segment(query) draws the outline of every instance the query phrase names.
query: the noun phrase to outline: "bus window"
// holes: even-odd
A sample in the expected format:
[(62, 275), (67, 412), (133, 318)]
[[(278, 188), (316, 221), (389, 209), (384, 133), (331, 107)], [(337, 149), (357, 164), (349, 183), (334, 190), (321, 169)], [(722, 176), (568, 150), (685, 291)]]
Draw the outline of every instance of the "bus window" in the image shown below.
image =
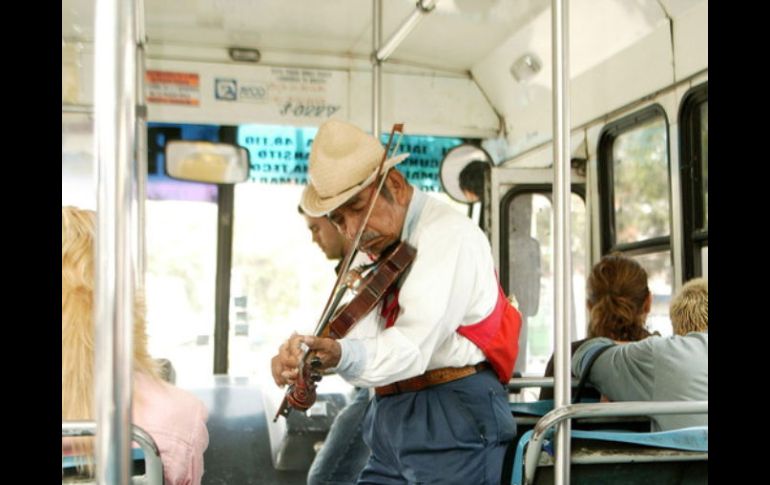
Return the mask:
[[(503, 200), (503, 209), (507, 227), (503, 229), (508, 235), (507, 246), (501, 259), (509, 261), (509, 268), (503, 274), (507, 275), (507, 292), (514, 295), (523, 318), (523, 323), (519, 341), (519, 356), (514, 370), (526, 375), (543, 375), (547, 363), (553, 352), (554, 332), (554, 322), (553, 296), (555, 280), (553, 262), (553, 208), (552, 195), (549, 189), (530, 189), (514, 188)], [(584, 338), (586, 331), (585, 295), (586, 223), (585, 201), (578, 195), (573, 193), (571, 200), (572, 263), (573, 267), (572, 296), (572, 321), (571, 330), (573, 340)]]
[[(229, 373), (236, 376), (265, 375), (267, 385), (271, 382), (268, 363), (282, 342), (293, 332), (312, 334), (335, 279), (335, 261), (328, 260), (320, 248), (313, 243), (304, 218), (299, 214), (297, 208), (304, 186), (293, 184), (244, 183), (235, 187), (235, 214), (233, 240), (233, 261), (231, 281), (231, 297), (234, 303), (237, 298), (240, 305), (233, 305), (229, 350)], [(238, 324), (242, 327), (235, 333)]]
[(615, 139), (612, 148), (613, 201), (615, 220), (615, 244), (626, 244), (668, 235), (669, 231), (668, 164), (665, 120), (661, 118), (656, 118), (620, 135)]
[(96, 205), (95, 168), (93, 150), (93, 120), (90, 114), (84, 113), (62, 113), (62, 206), (70, 205), (82, 208), (95, 209)]
[(707, 277), (708, 240), (708, 87), (707, 83), (690, 90), (684, 97), (680, 114), (681, 140), (681, 150), (680, 165), (682, 196), (684, 240), (684, 281), (700, 276)]
[[(169, 359), (176, 370), (177, 384), (183, 387), (194, 387), (202, 377), (212, 375), (214, 315), (217, 231), (217, 206), (215, 201), (169, 200), (146, 200), (147, 270), (146, 274), (147, 326), (149, 349), (153, 356)], [(175, 181), (170, 184), (189, 191), (191, 186), (202, 185)]]
[(146, 281), (147, 328), (149, 349), (153, 356), (170, 360), (176, 372), (177, 384), (183, 387), (195, 387), (202, 378), (212, 375), (214, 348), (214, 305), (217, 245), (217, 185), (175, 180), (165, 175), (164, 147), (167, 141), (174, 139), (218, 141), (220, 126), (208, 125), (149, 123), (148, 128), (148, 174), (145, 212), (146, 256), (147, 260)]
[(671, 335), (672, 331), (669, 314), (669, 308), (673, 285), (673, 269), (670, 259), (670, 250), (639, 255), (629, 255), (638, 262), (648, 273), (648, 286), (653, 295), (653, 300), (651, 310), (647, 317), (646, 326), (650, 332), (658, 332), (664, 336)]
[(650, 331), (658, 331), (664, 336), (672, 333), (668, 312), (668, 308), (673, 286), (673, 267), (670, 238), (671, 229), (669, 177), (668, 135), (667, 120), (661, 107), (654, 105), (608, 125), (604, 129), (599, 141), (599, 184), (601, 219), (602, 254), (618, 251), (636, 259), (647, 270), (649, 287), (653, 295), (653, 307), (646, 323)]

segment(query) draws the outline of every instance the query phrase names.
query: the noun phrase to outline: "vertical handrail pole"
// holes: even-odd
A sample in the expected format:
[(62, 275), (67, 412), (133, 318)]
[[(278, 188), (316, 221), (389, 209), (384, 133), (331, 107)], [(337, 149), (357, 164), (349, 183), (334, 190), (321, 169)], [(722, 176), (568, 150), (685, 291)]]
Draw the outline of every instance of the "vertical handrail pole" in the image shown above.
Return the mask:
[[(379, 141), (381, 130), (381, 88), (382, 77), (381, 73), (382, 63), (377, 57), (376, 54), (372, 54), (372, 134)], [(376, 53), (379, 49), (382, 43), (382, 0), (373, 0), (373, 35), (372, 39), (373, 43), (373, 52)]]
[(136, 138), (135, 168), (134, 173), (136, 190), (136, 208), (135, 217), (133, 221), (136, 237), (135, 265), (136, 269), (136, 287), (143, 290), (146, 266), (145, 206), (148, 169), (147, 130), (147, 120), (148, 116), (145, 92), (145, 74), (146, 70), (145, 57), (146, 36), (144, 18), (144, 0), (135, 0), (136, 50), (136, 126), (135, 134)]
[(130, 475), (131, 372), (134, 283), (131, 262), (131, 236), (132, 188), (131, 165), (133, 161), (136, 96), (136, 44), (133, 1), (97, 0), (95, 22), (95, 151), (97, 158), (97, 217), (94, 313), (95, 331), (94, 402), (97, 431), (95, 443), (96, 480), (98, 484), (128, 484)]
[[(553, 112), (554, 168), (555, 172), (554, 195), (555, 216), (554, 220), (555, 314), (555, 386), (554, 390), (555, 408), (569, 405), (571, 400), (570, 342), (571, 302), (571, 281), (572, 273), (570, 235), (570, 132), (568, 43), (569, 39), (568, 0), (552, 0)], [(556, 485), (566, 485), (570, 483), (570, 421), (566, 420), (557, 426), (555, 444), (556, 449), (554, 474)]]

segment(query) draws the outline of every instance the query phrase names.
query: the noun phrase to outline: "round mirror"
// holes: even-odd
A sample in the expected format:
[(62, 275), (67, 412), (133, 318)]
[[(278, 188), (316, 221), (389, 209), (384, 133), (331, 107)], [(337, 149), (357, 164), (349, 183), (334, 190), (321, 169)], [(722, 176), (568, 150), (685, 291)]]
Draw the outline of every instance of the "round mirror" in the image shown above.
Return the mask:
[(458, 202), (467, 203), (475, 202), (483, 198), (484, 181), (490, 168), (494, 166), (492, 159), (488, 153), (483, 148), (466, 143), (455, 147), (446, 153), (440, 164), (440, 179), (443, 190), (451, 197)]

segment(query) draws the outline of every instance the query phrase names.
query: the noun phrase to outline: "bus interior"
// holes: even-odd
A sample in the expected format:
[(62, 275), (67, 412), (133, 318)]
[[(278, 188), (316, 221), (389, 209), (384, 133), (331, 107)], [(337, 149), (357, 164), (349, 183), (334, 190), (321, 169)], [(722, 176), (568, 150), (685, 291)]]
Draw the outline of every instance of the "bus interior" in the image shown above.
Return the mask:
[[(708, 2), (704, 0), (293, 0), (137, 0), (133, 2), (62, 0), (62, 204), (98, 210), (99, 175), (95, 120), (104, 68), (99, 51), (99, 19), (112, 19), (134, 49), (135, 87), (135, 125), (130, 126), (140, 173), (140, 264), (146, 297), (149, 350), (154, 357), (168, 360), (170, 381), (201, 398), (210, 412), (203, 484), (300, 484), (334, 417), (350, 398), (352, 387), (336, 375), (325, 376), (319, 386), (319, 401), (306, 413), (272, 422), (283, 394), (270, 377), (270, 359), (291, 332), (311, 333), (334, 281), (334, 264), (315, 246), (297, 207), (305, 183), (310, 147), (320, 124), (329, 119), (343, 119), (386, 140), (393, 123), (405, 123), (399, 150), (411, 156), (399, 167), (413, 185), (475, 219), (489, 237), (503, 290), (515, 299), (524, 319), (510, 398), (513, 407), (537, 401), (537, 383), (556, 348), (557, 325), (573, 340), (586, 338), (586, 273), (603, 255), (617, 251), (634, 258), (647, 270), (653, 301), (646, 327), (664, 336), (673, 334), (668, 312), (671, 297), (688, 279), (708, 276)], [(561, 243), (556, 238), (554, 78), (560, 69), (568, 81), (567, 153), (560, 156), (569, 178), (569, 286), (569, 321), (556, 321)], [(653, 481), (670, 463), (689, 463), (658, 483), (706, 483), (708, 456), (707, 449), (627, 459), (654, 463), (648, 468), (619, 473), (617, 463), (581, 473), (580, 445), (572, 444), (573, 483), (639, 483)], [(240, 148), (229, 153), (247, 168), (225, 184), (170, 177), (169, 149), (176, 140), (213, 142)], [(470, 160), (482, 160), (491, 167), (481, 201), (468, 203), (455, 182), (461, 169)], [(554, 59), (554, 7), (568, 10), (565, 59)], [(563, 483), (543, 451), (537, 483)], [(535, 427), (539, 418), (515, 413), (521, 433)], [(517, 484), (512, 447), (503, 481)], [(577, 411), (575, 419), (600, 419)], [(526, 470), (519, 480), (532, 480)]]

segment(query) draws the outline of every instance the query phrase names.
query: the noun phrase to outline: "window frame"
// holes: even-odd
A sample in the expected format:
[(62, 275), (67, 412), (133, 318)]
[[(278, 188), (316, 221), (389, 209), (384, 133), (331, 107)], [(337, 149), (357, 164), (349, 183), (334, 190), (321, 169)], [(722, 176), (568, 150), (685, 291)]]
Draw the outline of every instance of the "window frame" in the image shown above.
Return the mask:
[[(500, 261), (507, 264), (500, 264), (500, 283), (505, 293), (509, 294), (510, 290), (509, 285), (509, 250), (508, 246), (509, 226), (509, 209), (511, 200), (517, 196), (530, 193), (545, 195), (550, 194), (552, 201), (553, 195), (553, 186), (550, 184), (519, 184), (508, 189), (501, 199), (499, 204), (500, 222)], [(581, 183), (573, 183), (571, 186), (571, 193), (579, 196), (583, 201), (585, 205), (587, 215), (589, 210), (586, 200), (586, 191), (585, 184)]]
[(708, 80), (706, 82), (690, 89), (683, 96), (678, 117), (679, 121), (680, 157), (680, 174), (683, 220), (683, 282), (702, 275), (702, 261), (701, 254), (702, 248), (708, 246), (708, 230), (703, 221), (704, 203), (704, 194), (702, 190), (702, 158), (700, 133), (701, 127), (700, 109), (703, 103), (708, 103)]
[[(671, 159), (669, 133), (669, 122), (665, 110), (661, 105), (656, 103), (628, 115), (606, 125), (600, 133), (597, 149), (599, 219), (600, 229), (600, 246), (602, 255), (617, 251), (632, 256), (667, 251), (672, 252), (671, 241), (673, 215), (672, 210), (671, 175), (670, 177)], [(668, 217), (669, 227), (668, 235), (650, 238), (629, 243), (617, 243), (614, 198), (614, 166), (613, 149), (615, 140), (621, 135), (631, 131), (637, 127), (661, 116), (665, 125), (667, 163), (666, 174), (668, 181), (669, 213)]]

